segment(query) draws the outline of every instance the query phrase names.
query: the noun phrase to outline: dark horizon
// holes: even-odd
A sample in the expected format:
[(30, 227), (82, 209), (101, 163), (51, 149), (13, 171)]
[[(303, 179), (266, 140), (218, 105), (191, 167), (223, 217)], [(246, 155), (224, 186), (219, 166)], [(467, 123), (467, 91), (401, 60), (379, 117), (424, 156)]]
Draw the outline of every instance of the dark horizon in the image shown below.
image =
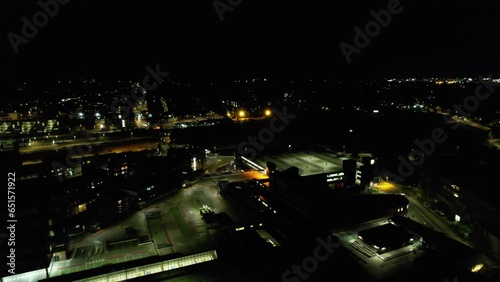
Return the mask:
[(500, 126), (500, 55), (500, 40), (493, 39), (500, 27), (500, 2), (491, 0), (481, 2), (441, 0), (431, 1), (395, 0), (331, 3), (238, 0), (109, 2), (67, 0), (5, 1), (0, 14), (2, 65), (0, 69), (0, 155), (7, 194), (3, 215), (8, 226), (0, 235), (4, 256), (2, 281), (74, 281), (89, 278), (113, 280), (155, 281), (159, 279), (246, 281), (325, 281), (325, 277), (355, 281), (497, 281), (500, 276), (500, 202), (494, 193), (500, 186)]
[(404, 76), (444, 76), (448, 77), (499, 74), (500, 58), (497, 54), (499, 42), (491, 38), (500, 25), (495, 18), (500, 5), (492, 2), (479, 4), (468, 2), (439, 1), (432, 5), (406, 1), (399, 1), (400, 13), (392, 15), (388, 23), (359, 53), (351, 56), (352, 61), (348, 64), (339, 46), (342, 41), (354, 47), (355, 27), (364, 28), (373, 18), (370, 12), (384, 10), (391, 1), (379, 1), (375, 3), (336, 4), (332, 8), (323, 4), (264, 3), (243, 1), (232, 10), (225, 12), (221, 21), (211, 1), (194, 4), (180, 3), (159, 5), (151, 3), (144, 4), (122, 3), (118, 5), (72, 1), (59, 7), (59, 11), (25, 44), (19, 44), (17, 55), (7, 36), (10, 32), (20, 35), (23, 24), (22, 17), (32, 20), (33, 15), (42, 8), (36, 3), (20, 5), (15, 1), (5, 1), (3, 19), (3, 50), (7, 56), (4, 78), (13, 85), (26, 80), (55, 81), (59, 79), (93, 76), (109, 79), (139, 79), (144, 75), (144, 66), (160, 64), (165, 71), (192, 80), (204, 80), (231, 79), (272, 76), (279, 78), (332, 78), (347, 79)]

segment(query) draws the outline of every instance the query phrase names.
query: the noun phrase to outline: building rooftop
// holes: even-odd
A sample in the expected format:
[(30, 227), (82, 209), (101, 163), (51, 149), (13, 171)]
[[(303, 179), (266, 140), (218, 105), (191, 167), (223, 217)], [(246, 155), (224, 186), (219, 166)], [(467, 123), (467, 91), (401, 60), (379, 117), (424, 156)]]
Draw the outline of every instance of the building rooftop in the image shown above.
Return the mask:
[[(478, 277), (472, 278), (474, 273), (470, 272), (471, 267), (479, 262), (477, 252), (464, 245), (426, 227), (416, 228), (420, 225), (404, 217), (396, 217), (389, 220), (385, 219), (367, 222), (347, 228), (334, 233), (339, 239), (343, 248), (347, 250), (350, 258), (354, 259), (369, 276), (374, 281), (442, 281), (454, 281), (457, 276), (459, 281), (485, 281)], [(378, 247), (398, 245), (406, 240), (407, 244), (396, 247), (384, 253), (377, 253), (377, 249), (373, 245)]]
[(364, 230), (358, 232), (358, 238), (361, 237), (364, 242), (370, 245), (375, 245), (381, 248), (388, 248), (394, 246), (402, 246), (404, 243), (409, 241), (411, 237), (410, 233), (393, 224), (389, 223), (375, 227)]

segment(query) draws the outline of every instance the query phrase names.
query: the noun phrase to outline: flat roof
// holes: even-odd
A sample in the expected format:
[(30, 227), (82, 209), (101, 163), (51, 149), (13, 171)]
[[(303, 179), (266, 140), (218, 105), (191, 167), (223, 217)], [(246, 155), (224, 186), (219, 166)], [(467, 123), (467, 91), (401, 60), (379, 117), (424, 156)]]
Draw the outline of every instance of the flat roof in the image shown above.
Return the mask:
[(300, 176), (313, 175), (323, 173), (328, 173), (342, 170), (342, 166), (343, 158), (340, 157), (332, 153), (328, 152), (298, 151), (292, 151), (288, 152), (271, 154), (260, 154), (254, 162), (266, 168), (266, 162), (272, 162), (276, 164), (278, 171), (283, 171), (291, 167), (297, 167)]
[(358, 232), (358, 236), (362, 237), (362, 240), (366, 243), (370, 245), (375, 245), (382, 248), (382, 247), (401, 246), (406, 242), (410, 240), (411, 236), (408, 232), (401, 228), (393, 224), (390, 223), (363, 230)]

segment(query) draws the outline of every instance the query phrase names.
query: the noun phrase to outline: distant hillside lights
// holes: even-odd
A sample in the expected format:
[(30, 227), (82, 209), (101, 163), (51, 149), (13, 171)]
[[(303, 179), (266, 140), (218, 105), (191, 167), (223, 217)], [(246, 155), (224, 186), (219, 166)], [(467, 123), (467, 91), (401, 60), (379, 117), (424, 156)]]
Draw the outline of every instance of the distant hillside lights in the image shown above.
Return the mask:
[[(119, 104), (123, 104), (123, 108), (127, 112), (123, 113), (124, 119), (129, 116), (132, 108), (134, 108), (135, 104), (139, 102), (144, 100), (144, 92), (142, 92), (139, 86), (135, 85), (132, 88), (130, 95), (122, 94), (119, 99), (115, 99), (111, 104), (111, 108), (112, 112), (118, 112), (122, 108)], [(158, 63), (153, 70), (150, 66), (146, 66), (145, 70), (149, 73), (143, 77), (142, 85), (141, 86), (145, 89), (149, 91), (155, 90), (170, 74), (169, 72), (162, 72)], [(141, 97), (136, 94), (137, 92), (142, 93)], [(151, 83), (152, 77), (156, 82)], [(106, 124), (109, 124), (111, 121), (106, 120)]]
[[(59, 182), (62, 182), (64, 178), (64, 172), (70, 168), (75, 168), (81, 164), (82, 158), (73, 159), (73, 157), (92, 154), (92, 148), (86, 145), (81, 145), (79, 146), (71, 147), (67, 149), (65, 164), (55, 161), (52, 164), (52, 173), (58, 178)], [(136, 85), (132, 87), (131, 95), (122, 94), (120, 98), (113, 101), (110, 105), (112, 112), (117, 112), (122, 108), (126, 110), (121, 116), (123, 125), (125, 125), (125, 121), (128, 117), (135, 103), (143, 100), (144, 96), (139, 96), (135, 93), (139, 86)], [(170, 72), (162, 72), (158, 63), (153, 70), (148, 64), (145, 69), (148, 74), (144, 76), (141, 86), (149, 91), (154, 90), (169, 76)], [(113, 122), (108, 117), (104, 117), (104, 123), (109, 127)], [(86, 131), (82, 131), (86, 138), (93, 138), (92, 134)], [(122, 103), (123, 107), (118, 105)], [(133, 136), (131, 131), (131, 137)]]
[[(443, 128), (438, 127), (432, 130), (430, 138), (422, 139), (424, 140), (415, 139), (414, 143), (418, 149), (415, 149), (410, 152), (408, 157), (406, 158), (401, 155), (398, 156), (398, 175), (389, 171), (384, 171), (383, 176), (387, 179), (390, 177), (392, 181), (403, 183), (415, 172), (417, 167), (420, 167), (424, 163), (426, 159), (434, 154), (438, 145), (443, 143), (448, 139), (448, 135)], [(496, 90), (500, 85), (492, 81), (491, 74), (486, 78), (479, 76), (477, 80), (478, 84), (473, 95), (468, 95), (460, 104), (454, 103), (453, 107), (453, 111), (449, 110), (446, 111), (447, 115), (443, 115), (443, 120), (447, 122), (453, 121), (448, 115), (458, 114), (463, 117), (468, 117), (480, 107), (481, 103), (487, 100)], [(451, 128), (452, 130), (456, 130), (460, 127), (460, 123), (455, 123)]]
[(49, 16), (51, 18), (55, 17), (58, 13), (60, 9), (60, 5), (64, 5), (70, 2), (70, 0), (51, 0), (45, 1), (41, 0), (37, 3), (42, 9), (33, 14), (31, 22), (27, 17), (22, 17), (21, 20), (23, 24), (21, 31), (22, 36), (19, 35), (13, 32), (9, 32), (7, 36), (11, 44), (13, 49), (16, 54), (19, 52), (19, 46), (22, 44), (28, 44), (30, 39), (34, 38), (38, 34), (39, 28), (46, 26), (49, 20)]

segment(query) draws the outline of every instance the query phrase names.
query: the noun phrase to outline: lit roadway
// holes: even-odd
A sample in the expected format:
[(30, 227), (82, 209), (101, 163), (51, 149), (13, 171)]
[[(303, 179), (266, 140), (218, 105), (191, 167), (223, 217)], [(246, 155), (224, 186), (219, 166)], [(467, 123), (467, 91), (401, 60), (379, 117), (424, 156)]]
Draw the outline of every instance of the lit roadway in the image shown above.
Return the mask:
[[(453, 228), (454, 223), (449, 221), (443, 217), (436, 214), (423, 205), (421, 203), (416, 197), (405, 195), (410, 201), (410, 207), (408, 213), (408, 217), (415, 221), (427, 226), (437, 231), (442, 232), (448, 236), (448, 237), (472, 248), (474, 248), (472, 243), (463, 238), (460, 233)], [(498, 258), (487, 253), (482, 253), (480, 257), (481, 261), (489, 268), (495, 267), (500, 264), (500, 260)]]
[(384, 181), (380, 184), (382, 189), (375, 189), (389, 193), (398, 193), (405, 192), (405, 196), (410, 202), (407, 217), (425, 226), (434, 230), (445, 234), (450, 238), (469, 246), (472, 247), (470, 243), (465, 240), (451, 225), (455, 224), (451, 222), (444, 217), (437, 214), (423, 205), (419, 199), (415, 196), (412, 187), (404, 186), (400, 184), (395, 184)]
[(163, 129), (171, 129), (175, 128), (179, 125), (184, 124), (187, 126), (191, 126), (196, 125), (203, 122), (213, 120), (219, 120), (223, 118), (224, 117), (220, 116), (216, 115), (217, 116), (208, 116), (191, 118), (181, 119), (176, 121), (170, 122), (165, 122), (159, 126)]
[[(41, 160), (28, 155), (38, 152), (36, 151), (56, 151), (65, 148), (73, 148), (74, 152), (71, 156), (73, 158), (78, 158), (83, 156), (77, 153), (82, 152), (84, 157), (92, 156), (98, 153), (102, 155), (112, 153), (135, 152), (156, 149), (159, 141), (144, 141), (145, 138), (138, 137), (133, 139), (127, 138), (120, 141), (97, 141), (93, 142), (77, 140), (69, 144), (65, 144), (61, 147), (58, 143), (54, 144), (30, 147), (25, 147), (20, 149), (20, 152), (23, 156), (23, 164), (32, 164), (41, 162)], [(127, 143), (120, 144), (119, 142), (123, 142), (125, 141), (131, 141)]]
[[(455, 225), (460, 224), (458, 223), (452, 222), (445, 217), (437, 214), (433, 211), (422, 204), (422, 203), (415, 195), (415, 187), (409, 186), (383, 181), (379, 187), (375, 186), (374, 188), (375, 192), (381, 193), (394, 194), (405, 193), (405, 196), (410, 200), (409, 208), (407, 214), (408, 218), (438, 232), (440, 232), (452, 239), (472, 248), (474, 248), (472, 243), (466, 240), (458, 230)], [(500, 261), (495, 257), (487, 253), (482, 253), (480, 257), (481, 261), (489, 268), (500, 264)]]
[[(446, 123), (454, 124), (452, 123), (457, 123), (461, 124), (480, 129), (484, 131), (489, 131), (492, 129), (477, 122), (473, 121), (469, 119), (457, 117), (451, 117), (449, 121)], [(491, 138), (486, 140), (487, 145), (494, 147), (500, 150), (500, 139), (493, 139)], [(442, 113), (443, 115), (450, 116), (448, 113)]]
[[(51, 276), (59, 275), (126, 261), (152, 256), (179, 253), (186, 255), (215, 249), (218, 243), (214, 239), (220, 228), (232, 228), (245, 225), (252, 221), (250, 216), (240, 207), (232, 201), (218, 194), (217, 180), (226, 180), (233, 182), (267, 178), (260, 172), (253, 171), (245, 172), (232, 170), (232, 157), (212, 155), (207, 160), (211, 167), (205, 167), (212, 175), (201, 179), (188, 188), (174, 191), (155, 200), (143, 210), (134, 213), (125, 219), (96, 233), (87, 232), (75, 238), (70, 242), (70, 248), (74, 249), (72, 258), (51, 263), (49, 270)], [(406, 193), (410, 203), (408, 217), (426, 226), (445, 233), (451, 238), (467, 244), (452, 228), (452, 224), (445, 219), (436, 215), (424, 206), (410, 193)], [(318, 171), (324, 171), (337, 168), (338, 162), (331, 161), (333, 156), (329, 154), (313, 153), (290, 153), (285, 155), (283, 160), (275, 156), (265, 156), (266, 160), (271, 159), (284, 166), (291, 164), (296, 164), (301, 168), (311, 166)], [(215, 213), (225, 213), (233, 224), (217, 227), (204, 221), (200, 215), (200, 209), (204, 204), (211, 207)], [(135, 227), (138, 231), (137, 236), (128, 237), (123, 230), (127, 227)], [(398, 185), (394, 191), (384, 191), (388, 193), (399, 193), (403, 187)], [(255, 162), (261, 162), (265, 160), (259, 159)], [(221, 172), (225, 175), (215, 175)], [(412, 189), (404, 188), (404, 191)]]
[[(93, 138), (85, 139), (77, 139), (55, 140), (55, 144), (50, 140), (38, 141), (40, 140), (33, 140), (30, 146), (20, 147), (20, 154), (27, 154), (34, 153), (40, 151), (54, 151), (63, 149), (67, 148), (92, 146), (101, 145), (106, 143), (110, 143), (110, 144), (118, 142), (135, 141), (141, 142), (139, 141), (146, 139), (151, 139), (151, 137), (132, 137), (127, 137), (120, 139), (113, 139), (106, 137)], [(88, 151), (83, 149), (82, 149), (82, 151)]]
[[(463, 118), (454, 116), (452, 116), (448, 123), (459, 123), (470, 126), (471, 127), (477, 128), (482, 130), (487, 131), (491, 130), (491, 128), (483, 125), (479, 123), (467, 118)], [(440, 113), (449, 117), (450, 117), (450, 114), (446, 113)]]
[(489, 139), (488, 141), (489, 145), (495, 147), (500, 150), (500, 139)]
[[(212, 236), (219, 230), (202, 219), (200, 215), (200, 206), (209, 205), (215, 213), (225, 213), (236, 226), (244, 225), (250, 221), (245, 211), (231, 201), (218, 194), (217, 181), (223, 179), (232, 182), (250, 180), (256, 178), (264, 178), (265, 176), (257, 172), (248, 172), (234, 171), (228, 174), (208, 177), (201, 179), (188, 188), (175, 191), (156, 199), (145, 209), (134, 213), (115, 225), (94, 233), (87, 232), (76, 237), (70, 243), (70, 247), (73, 251), (73, 257), (69, 259), (50, 263), (49, 272), (51, 276), (59, 275), (126, 261), (152, 256), (179, 253), (186, 255), (215, 249), (217, 245)], [(233, 157), (219, 157), (220, 162), (214, 161), (214, 167), (222, 167), (230, 162)], [(138, 235), (129, 237), (124, 232), (125, 227), (135, 227), (138, 231)]]
[[(254, 161), (264, 167), (267, 160), (276, 163), (278, 170), (284, 170), (292, 166), (299, 167), (299, 174), (305, 175), (328, 172), (342, 169), (342, 160), (335, 155), (330, 153), (316, 152), (291, 152), (274, 155), (263, 155)], [(405, 196), (410, 200), (410, 205), (408, 213), (408, 217), (426, 226), (435, 230), (446, 234), (451, 238), (470, 246), (470, 243), (466, 242), (459, 233), (454, 230), (451, 225), (453, 224), (443, 217), (437, 215), (424, 206), (417, 198), (409, 193)], [(374, 188), (380, 193), (398, 193), (412, 189), (384, 181)]]

